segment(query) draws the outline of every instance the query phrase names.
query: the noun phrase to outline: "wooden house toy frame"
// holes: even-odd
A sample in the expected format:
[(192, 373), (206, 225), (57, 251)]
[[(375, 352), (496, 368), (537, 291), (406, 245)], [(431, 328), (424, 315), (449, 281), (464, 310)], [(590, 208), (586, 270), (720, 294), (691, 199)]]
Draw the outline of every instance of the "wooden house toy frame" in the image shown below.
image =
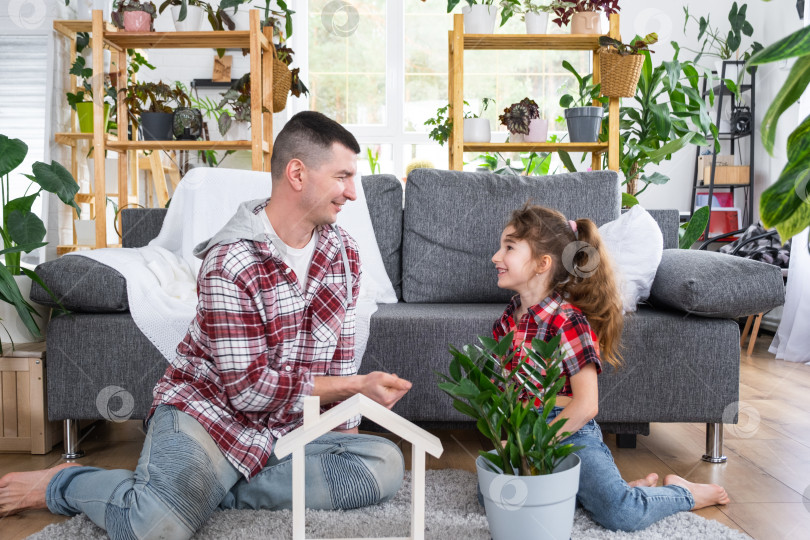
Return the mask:
[(304, 425), (279, 439), (274, 449), (276, 456), (280, 459), (292, 454), (293, 485), (292, 500), (293, 528), (293, 540), (305, 540), (305, 446), (316, 439), (356, 416), (361, 415), (401, 437), (412, 444), (412, 486), (411, 527), (410, 536), (405, 538), (393, 538), (389, 540), (423, 540), (425, 531), (425, 452), (437, 458), (441, 456), (443, 449), (441, 442), (438, 438), (403, 418), (380, 404), (361, 394), (358, 394), (320, 415), (320, 399), (316, 395), (304, 398)]

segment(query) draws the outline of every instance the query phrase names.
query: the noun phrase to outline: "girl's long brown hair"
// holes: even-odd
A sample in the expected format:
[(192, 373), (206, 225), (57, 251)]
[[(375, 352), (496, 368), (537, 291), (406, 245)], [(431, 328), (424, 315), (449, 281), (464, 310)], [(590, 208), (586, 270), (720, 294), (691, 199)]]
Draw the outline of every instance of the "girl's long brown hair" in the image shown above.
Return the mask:
[(513, 212), (507, 225), (514, 229), (513, 238), (527, 241), (536, 260), (548, 254), (553, 260), (551, 287), (562, 295), (564, 299), (581, 310), (597, 335), (602, 359), (615, 367), (621, 363), (621, 356), (618, 349), (623, 326), (622, 299), (616, 283), (612, 264), (595, 223), (588, 219), (576, 219), (577, 232), (575, 233), (563, 214), (555, 210), (527, 203), (524, 207)]

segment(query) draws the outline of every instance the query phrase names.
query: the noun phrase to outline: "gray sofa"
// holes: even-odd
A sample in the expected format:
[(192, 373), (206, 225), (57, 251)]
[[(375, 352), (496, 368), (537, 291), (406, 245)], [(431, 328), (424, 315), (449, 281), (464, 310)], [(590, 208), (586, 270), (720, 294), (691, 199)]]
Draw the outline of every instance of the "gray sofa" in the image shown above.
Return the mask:
[[(449, 359), (448, 346), (474, 342), (477, 335), (488, 335), (512, 294), (497, 288), (491, 258), (509, 213), (528, 200), (558, 209), (571, 219), (590, 218), (600, 226), (620, 215), (620, 194), (617, 175), (612, 172), (575, 173), (532, 178), (422, 169), (410, 174), (404, 198), (401, 182), (390, 174), (362, 178), (377, 241), (400, 302), (380, 306), (371, 319), (370, 338), (360, 372), (379, 370), (391, 371), (416, 383), (394, 410), (427, 428), (457, 427), (468, 419), (452, 408), (450, 399), (437, 388), (435, 371), (444, 371)], [(734, 318), (766, 311), (784, 302), (784, 289), (780, 269), (765, 264), (720, 254), (677, 249), (678, 212), (674, 210), (651, 211), (663, 231), (665, 250), (649, 300), (626, 318), (622, 339), (623, 367), (614, 370), (608, 366), (599, 378), (600, 402), (598, 420), (606, 431), (620, 434), (620, 445), (634, 445), (636, 434), (648, 434), (650, 422), (698, 422), (707, 424), (707, 460), (722, 461), (722, 424), (736, 422), (739, 381), (739, 326)], [(145, 418), (152, 400), (152, 387), (165, 370), (167, 362), (136, 327), (129, 313), (124, 278), (108, 267), (82, 257), (67, 257), (39, 265), (38, 272), (73, 313), (51, 318), (47, 333), (49, 419), (66, 421), (66, 453), (75, 453), (76, 420), (109, 418), (118, 412), (132, 418)], [(129, 209), (122, 211), (124, 247), (141, 247), (158, 234), (166, 211), (161, 209)], [(118, 386), (135, 399), (131, 406), (115, 395)], [(33, 288), (34, 301), (50, 303), (42, 288)]]

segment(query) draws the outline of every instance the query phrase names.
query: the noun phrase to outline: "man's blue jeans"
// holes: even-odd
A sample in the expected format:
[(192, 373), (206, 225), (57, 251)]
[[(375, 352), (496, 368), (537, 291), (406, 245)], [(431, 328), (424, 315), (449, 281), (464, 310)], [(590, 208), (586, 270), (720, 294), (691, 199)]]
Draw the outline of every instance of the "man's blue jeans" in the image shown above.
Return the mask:
[[(151, 419), (142, 451), (136, 470), (108, 470), (92, 467), (71, 467), (58, 472), (47, 486), (46, 501), (51, 512), (71, 516), (84, 512), (96, 525), (105, 529), (111, 538), (191, 538), (217, 508), (290, 508), (292, 495), (290, 459), (278, 460), (273, 456), (267, 466), (249, 482), (231, 465), (202, 426), (190, 416), (172, 406), (160, 405)], [(389, 499), (399, 490), (404, 474), (404, 461), (398, 446), (382, 437), (331, 432), (306, 446), (306, 502), (309, 509), (348, 509), (379, 503)]]
[[(685, 488), (673, 485), (658, 487), (630, 487), (622, 478), (614, 461), (610, 451), (603, 441), (601, 429), (593, 419), (563, 442), (584, 447), (575, 453), (581, 458), (579, 489), (577, 495), (577, 501), (591, 516), (597, 523), (611, 530), (634, 531), (643, 529), (663, 518), (681, 511), (689, 511), (694, 505), (694, 500), (690, 492)], [(549, 420), (555, 418), (563, 408), (555, 407), (549, 416)]]

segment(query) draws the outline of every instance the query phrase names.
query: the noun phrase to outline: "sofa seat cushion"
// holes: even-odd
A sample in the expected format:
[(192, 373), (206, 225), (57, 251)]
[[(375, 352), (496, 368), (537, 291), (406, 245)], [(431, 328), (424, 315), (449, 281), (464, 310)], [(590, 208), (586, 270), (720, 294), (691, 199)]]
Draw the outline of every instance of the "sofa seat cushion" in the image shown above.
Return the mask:
[(766, 312), (784, 303), (785, 293), (781, 269), (772, 265), (726, 254), (705, 251), (672, 249), (664, 251), (651, 289), (649, 301), (652, 305), (667, 307), (706, 317), (731, 318)]
[(619, 217), (620, 199), (617, 174), (613, 171), (561, 174), (542, 177), (529, 177), (428, 169), (417, 169), (411, 173), (406, 184), (402, 257), (404, 302), (416, 303), (506, 303), (513, 293), (497, 288), (497, 276), (490, 258), (498, 249), (500, 235), (511, 213), (529, 200), (533, 203), (557, 209), (570, 219), (590, 218), (599, 226)]
[[(108, 313), (127, 312), (129, 308), (125, 278), (117, 271), (106, 265), (89, 258), (78, 255), (67, 255), (54, 260), (37, 265), (36, 272), (59, 300), (68, 310), (89, 313)], [(31, 295), (33, 301), (51, 307), (58, 307), (49, 294), (35, 282), (32, 286)]]

